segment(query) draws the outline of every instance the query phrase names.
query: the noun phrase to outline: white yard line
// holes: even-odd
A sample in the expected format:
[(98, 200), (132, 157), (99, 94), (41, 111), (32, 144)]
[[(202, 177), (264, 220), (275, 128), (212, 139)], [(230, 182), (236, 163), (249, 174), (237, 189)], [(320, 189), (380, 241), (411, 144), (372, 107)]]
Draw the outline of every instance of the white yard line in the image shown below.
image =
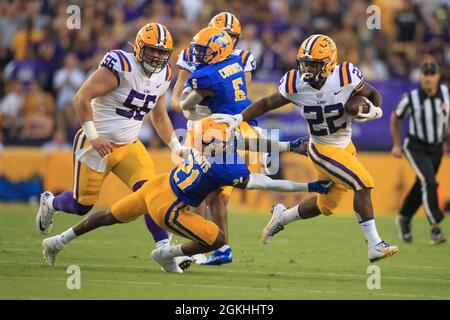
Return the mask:
[[(207, 269), (210, 267), (200, 267), (207, 271), (211, 271), (214, 273), (220, 273), (260, 275), (269, 276), (267, 275), (290, 276), (303, 276), (318, 277), (341, 278), (343, 277), (359, 279), (366, 279), (368, 275), (364, 274), (359, 275), (355, 274), (336, 273), (316, 272), (290, 272), (276, 271), (272, 272), (268, 271), (257, 271), (251, 270), (249, 271), (233, 270), (214, 268), (215, 269)], [(409, 277), (387, 276), (381, 276), (385, 279), (408, 281), (429, 282), (450, 283), (450, 279), (437, 279), (425, 278)], [(153, 268), (153, 265), (146, 266), (130, 265), (116, 265), (118, 264), (110, 265), (101, 264), (83, 263), (79, 263), (80, 266), (108, 268), (121, 268), (144, 269)], [(0, 263), (7, 264), (19, 264), (36, 265), (43, 266), (47, 264), (43, 261), (42, 263), (32, 262), (20, 262), (0, 260)]]
[[(322, 290), (310, 289), (306, 290), (272, 287), (234, 286), (210, 285), (194, 283), (171, 283), (167, 281), (162, 282), (148, 281), (133, 281), (101, 279), (84, 279), (83, 282), (101, 283), (131, 285), (157, 286), (172, 287), (181, 287), (186, 288), (187, 286), (202, 289), (221, 289), (232, 290), (255, 291), (253, 290), (262, 291), (291, 292), (319, 294), (331, 294), (340, 295), (347, 294), (360, 296), (369, 294), (370, 295), (385, 297), (398, 297), (411, 298), (434, 299), (443, 299), (450, 300), (450, 297), (443, 296), (423, 295), (395, 293), (364, 292), (360, 291), (352, 291)], [(0, 279), (26, 280), (41, 281), (61, 281), (65, 282), (66, 278), (53, 278), (31, 277), (20, 277), (0, 276)]]

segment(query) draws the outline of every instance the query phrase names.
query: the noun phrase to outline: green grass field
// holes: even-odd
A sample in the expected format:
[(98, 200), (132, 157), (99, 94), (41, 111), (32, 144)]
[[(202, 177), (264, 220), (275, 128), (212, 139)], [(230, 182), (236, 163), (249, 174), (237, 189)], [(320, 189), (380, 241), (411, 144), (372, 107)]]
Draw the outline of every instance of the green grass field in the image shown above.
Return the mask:
[[(231, 214), (229, 218), (230, 224), (230, 237), (234, 255), (233, 264), (211, 267), (194, 265), (184, 274), (168, 274), (160, 271), (159, 267), (149, 256), (154, 243), (147, 232), (142, 218), (133, 223), (99, 229), (71, 243), (59, 255), (56, 267), (51, 268), (44, 263), (41, 253), (41, 237), (35, 229), (34, 221), (36, 208), (16, 205), (0, 205), (0, 299), (450, 299), (450, 265), (449, 242), (439, 246), (430, 246), (428, 225), (424, 217), (419, 217), (414, 222), (414, 244), (404, 245), (398, 238), (393, 217), (380, 217), (377, 221), (378, 229), (386, 241), (400, 245), (400, 254), (378, 263), (381, 269), (381, 289), (369, 290), (366, 285), (368, 261), (366, 247), (362, 233), (353, 217), (320, 217), (314, 220), (297, 222), (278, 235), (269, 245), (263, 245), (258, 238), (268, 216), (252, 214)], [(66, 289), (67, 268), (71, 265), (78, 265), (81, 269), (81, 290)], [(61, 232), (79, 220), (76, 216), (57, 214), (51, 235)], [(443, 229), (449, 234), (448, 222), (444, 222)]]

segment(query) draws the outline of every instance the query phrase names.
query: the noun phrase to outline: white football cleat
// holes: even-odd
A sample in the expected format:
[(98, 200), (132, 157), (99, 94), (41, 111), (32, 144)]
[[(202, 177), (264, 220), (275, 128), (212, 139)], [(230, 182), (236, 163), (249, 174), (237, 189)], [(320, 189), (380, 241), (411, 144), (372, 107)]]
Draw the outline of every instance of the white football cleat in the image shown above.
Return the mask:
[(194, 259), (194, 260), (196, 264), (202, 264), (206, 262), (207, 260), (207, 258), (205, 254), (196, 254), (191, 257)]
[(194, 259), (188, 256), (177, 256), (179, 257), (175, 257), (175, 261), (178, 266), (184, 271), (185, 271), (190, 268), (191, 265), (194, 260)]
[(55, 211), (52, 204), (54, 196), (51, 192), (46, 191), (40, 195), (40, 206), (38, 212), (36, 216), (36, 226), (38, 231), (43, 235), (48, 234), (52, 228), (53, 220), (53, 215)]
[(152, 258), (161, 265), (161, 266), (166, 272), (179, 273), (183, 273), (183, 270), (179, 267), (175, 258), (170, 256), (168, 252), (169, 248), (165, 247), (161, 247), (153, 250), (151, 253)]
[(47, 238), (42, 241), (43, 250), (43, 254), (44, 258), (46, 261), (50, 266), (54, 266), (57, 254), (63, 249), (65, 245), (59, 240), (59, 235), (53, 237)]
[(383, 241), (381, 241), (381, 242), (375, 245), (368, 248), (368, 255), (370, 262), (375, 262), (380, 260), (391, 256), (399, 252), (399, 250), (397, 246), (391, 246), (387, 244)]
[(282, 212), (287, 209), (284, 205), (280, 204), (277, 204), (272, 207), (272, 214), (271, 218), (268, 223), (264, 228), (261, 235), (261, 238), (264, 244), (267, 244), (272, 236), (276, 234), (280, 231), (284, 229), (284, 227), (281, 223), (281, 218)]

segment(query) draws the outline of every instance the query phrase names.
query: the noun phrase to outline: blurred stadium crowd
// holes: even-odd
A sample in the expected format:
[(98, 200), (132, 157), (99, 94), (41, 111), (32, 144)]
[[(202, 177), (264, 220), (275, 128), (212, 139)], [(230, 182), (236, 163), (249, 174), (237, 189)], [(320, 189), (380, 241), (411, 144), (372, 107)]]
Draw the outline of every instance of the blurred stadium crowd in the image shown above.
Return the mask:
[[(294, 66), (298, 46), (309, 34), (320, 33), (330, 35), (337, 43), (339, 61), (348, 60), (358, 65), (367, 80), (385, 80), (391, 78), (401, 78), (407, 81), (416, 81), (418, 77), (417, 63), (425, 53), (436, 56), (446, 79), (450, 79), (450, 45), (449, 22), (450, 11), (448, 1), (429, 1), (395, 0), (391, 1), (339, 0), (257, 0), (249, 1), (229, 0), (139, 0), (31, 1), (9, 0), (0, 2), (0, 148), (4, 145), (22, 145), (43, 146), (48, 150), (72, 147), (70, 143), (79, 126), (72, 108), (73, 96), (86, 77), (98, 64), (103, 55), (113, 47), (133, 51), (128, 41), (133, 41), (137, 30), (147, 22), (158, 22), (164, 24), (171, 32), (175, 42), (175, 49), (171, 57), (171, 63), (174, 67), (179, 51), (188, 45), (192, 37), (198, 30), (207, 25), (213, 15), (222, 11), (228, 11), (237, 15), (244, 30), (237, 47), (248, 49), (254, 54), (258, 66), (253, 78), (262, 81), (278, 81), (286, 71)], [(381, 7), (381, 30), (369, 30), (366, 25), (367, 9), (372, 3)], [(81, 29), (69, 30), (66, 26), (67, 6), (77, 4), (81, 9)], [(155, 146), (160, 145), (148, 124), (140, 134), (143, 141), (154, 141)]]

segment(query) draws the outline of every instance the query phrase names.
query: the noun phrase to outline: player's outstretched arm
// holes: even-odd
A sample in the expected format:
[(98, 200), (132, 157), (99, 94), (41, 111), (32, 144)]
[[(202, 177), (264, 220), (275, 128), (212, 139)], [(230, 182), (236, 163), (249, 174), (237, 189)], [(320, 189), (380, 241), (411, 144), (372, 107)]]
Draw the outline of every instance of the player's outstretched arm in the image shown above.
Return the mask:
[(184, 85), (185, 85), (191, 74), (190, 72), (184, 69), (179, 69), (178, 77), (173, 90), (172, 92), (171, 101), (171, 106), (172, 110), (176, 111), (181, 113), (183, 111), (181, 105), (180, 100)]
[(266, 190), (281, 192), (315, 192), (319, 193), (324, 194), (328, 193), (331, 183), (330, 181), (316, 181), (309, 183), (301, 183), (293, 181), (287, 180), (275, 180), (265, 175), (258, 173), (251, 173), (249, 177), (241, 183), (235, 185), (235, 187), (242, 189), (255, 190), (255, 189)]
[(226, 123), (229, 127), (229, 131), (239, 126), (242, 121), (247, 121), (257, 117), (287, 104), (291, 102), (286, 99), (278, 92), (276, 93), (261, 99), (253, 103), (246, 108), (242, 113), (233, 116), (218, 114), (212, 116), (218, 119), (215, 121), (218, 123)]
[(92, 73), (79, 89), (74, 98), (74, 108), (78, 119), (84, 130), (87, 137), (96, 151), (102, 156), (106, 155), (112, 150), (109, 142), (104, 138), (99, 136), (94, 125), (91, 104), (91, 100), (97, 97), (102, 96), (115, 89), (119, 84), (115, 75), (105, 67), (101, 67)]
[(292, 152), (304, 155), (307, 155), (307, 146), (309, 141), (309, 137), (302, 137), (292, 141), (279, 141), (267, 139), (262, 137), (256, 138), (244, 138), (238, 139), (237, 147), (239, 150), (243, 150), (257, 152), (269, 152), (267, 153), (276, 152)]

